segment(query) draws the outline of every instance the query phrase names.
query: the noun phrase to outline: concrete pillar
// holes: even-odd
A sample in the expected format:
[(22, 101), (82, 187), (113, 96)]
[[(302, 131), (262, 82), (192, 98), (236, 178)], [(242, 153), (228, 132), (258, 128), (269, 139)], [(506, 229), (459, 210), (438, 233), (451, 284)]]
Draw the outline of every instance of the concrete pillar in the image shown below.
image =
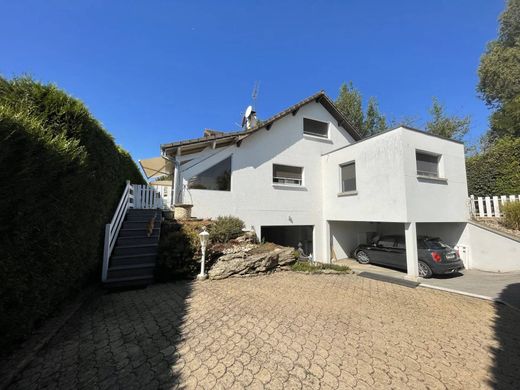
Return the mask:
[(418, 276), (418, 258), (417, 237), (416, 222), (411, 222), (409, 223), (405, 223), (405, 240), (406, 250), (407, 272), (407, 278), (412, 280), (416, 280)]
[[(326, 263), (330, 263), (331, 261), (331, 250), (330, 252), (331, 244), (330, 225), (329, 221), (325, 220), (323, 223), (322, 229), (322, 238), (320, 242), (322, 246), (321, 251), (321, 255), (322, 259), (319, 259), (323, 262)], [(317, 258), (317, 253), (313, 255)]]

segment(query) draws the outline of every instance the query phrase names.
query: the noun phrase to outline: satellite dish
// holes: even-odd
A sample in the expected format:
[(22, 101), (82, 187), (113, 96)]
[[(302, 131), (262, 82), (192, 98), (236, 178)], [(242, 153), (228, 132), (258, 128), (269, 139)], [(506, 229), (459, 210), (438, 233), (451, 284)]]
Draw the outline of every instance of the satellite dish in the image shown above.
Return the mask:
[(252, 110), (252, 106), (248, 106), (244, 115), (245, 118), (249, 118), (250, 114), (251, 116)]

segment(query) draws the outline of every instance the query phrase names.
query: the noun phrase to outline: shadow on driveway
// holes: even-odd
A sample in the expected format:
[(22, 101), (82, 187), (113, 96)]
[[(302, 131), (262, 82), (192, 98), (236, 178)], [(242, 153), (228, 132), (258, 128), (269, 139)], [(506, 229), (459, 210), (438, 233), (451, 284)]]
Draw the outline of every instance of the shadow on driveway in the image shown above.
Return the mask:
[(177, 347), (182, 338), (182, 327), (185, 321), (188, 301), (192, 291), (192, 282), (181, 281), (173, 283), (153, 285), (145, 289), (107, 293), (90, 303), (77, 313), (37, 356), (9, 388), (31, 389), (36, 388), (109, 388), (134, 389), (169, 387), (178, 383), (180, 379), (172, 368), (179, 357)]
[[(495, 305), (496, 314), (495, 325), (495, 334), (498, 344), (492, 351), (494, 355), (493, 376), (493, 382), (490, 384), (496, 389), (518, 389), (520, 385), (518, 381), (518, 374), (520, 371), (520, 323), (518, 322), (520, 310), (516, 310), (497, 302)], [(501, 293), (499, 298), (507, 302), (520, 299), (520, 283), (515, 283), (507, 286)]]

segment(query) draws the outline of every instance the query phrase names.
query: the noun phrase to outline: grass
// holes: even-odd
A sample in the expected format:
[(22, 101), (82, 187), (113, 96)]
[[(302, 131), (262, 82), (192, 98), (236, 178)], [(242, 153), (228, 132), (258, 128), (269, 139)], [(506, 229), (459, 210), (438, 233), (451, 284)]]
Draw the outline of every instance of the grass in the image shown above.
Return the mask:
[(332, 264), (315, 263), (298, 261), (291, 266), (291, 269), (296, 272), (317, 273), (321, 273), (324, 271), (329, 270), (340, 273), (351, 273), (351, 269), (347, 266)]

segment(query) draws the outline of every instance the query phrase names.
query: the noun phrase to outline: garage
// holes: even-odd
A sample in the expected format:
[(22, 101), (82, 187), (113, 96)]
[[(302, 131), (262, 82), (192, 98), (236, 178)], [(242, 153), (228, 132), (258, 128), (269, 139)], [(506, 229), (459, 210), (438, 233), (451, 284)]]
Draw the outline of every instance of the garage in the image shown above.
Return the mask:
[[(424, 253), (423, 249), (430, 249), (434, 242), (415, 239), (421, 236), (438, 237), (447, 245), (458, 250), (465, 267), (467, 267), (467, 255), (468, 249), (462, 244), (464, 233), (465, 223), (401, 223), (379, 222), (349, 221), (329, 221), (331, 246), (332, 251), (331, 256), (334, 261), (344, 261), (344, 259), (353, 259), (355, 250), (359, 245), (366, 244), (370, 245), (381, 237), (386, 236), (400, 236), (405, 239), (395, 238), (391, 245), (384, 245), (380, 248), (367, 248), (366, 252), (370, 258), (371, 267), (365, 266), (366, 270), (375, 271), (382, 266), (399, 268), (403, 267), (409, 271), (407, 276), (414, 277), (415, 269), (408, 270), (409, 266), (425, 266), (418, 263), (417, 253)], [(431, 264), (431, 259), (422, 260), (435, 272), (444, 272), (445, 267), (450, 268), (447, 272), (455, 272), (445, 262), (451, 261), (453, 256), (453, 267), (457, 266), (455, 252), (449, 248), (445, 248), (450, 259), (438, 260)], [(444, 254), (444, 249), (438, 247), (436, 252)], [(415, 242), (411, 251), (403, 249), (411, 247), (410, 242)], [(402, 269), (400, 273), (406, 273)]]
[(314, 227), (311, 225), (296, 226), (290, 225), (292, 226), (261, 226), (261, 237), (264, 242), (271, 242), (280, 245), (298, 248), (298, 244), (301, 243), (303, 249), (306, 254), (314, 253), (313, 246), (313, 233)]

